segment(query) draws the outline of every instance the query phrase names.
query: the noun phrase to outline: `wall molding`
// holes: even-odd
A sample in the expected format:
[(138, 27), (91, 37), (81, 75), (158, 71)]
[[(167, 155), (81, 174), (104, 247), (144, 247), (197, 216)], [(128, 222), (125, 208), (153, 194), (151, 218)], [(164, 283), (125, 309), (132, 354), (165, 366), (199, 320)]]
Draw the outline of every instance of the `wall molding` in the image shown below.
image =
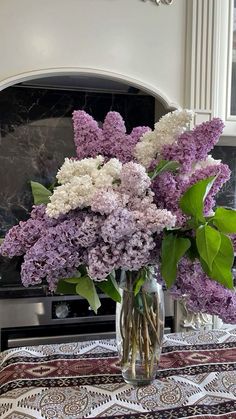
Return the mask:
[(194, 125), (209, 120), (215, 117), (220, 117), (225, 123), (224, 136), (236, 136), (236, 116), (230, 115), (231, 80), (232, 64), (232, 49), (233, 27), (234, 0), (193, 0), (187, 2), (187, 30), (186, 53), (186, 72), (185, 95), (185, 107), (190, 108), (195, 111), (195, 118)]
[(186, 83), (185, 106), (194, 110), (196, 115), (194, 123), (197, 124), (212, 118), (213, 98), (212, 99), (214, 66), (213, 58), (214, 50), (215, 3), (215, 0), (192, 0), (191, 2), (187, 1), (187, 32), (186, 55)]

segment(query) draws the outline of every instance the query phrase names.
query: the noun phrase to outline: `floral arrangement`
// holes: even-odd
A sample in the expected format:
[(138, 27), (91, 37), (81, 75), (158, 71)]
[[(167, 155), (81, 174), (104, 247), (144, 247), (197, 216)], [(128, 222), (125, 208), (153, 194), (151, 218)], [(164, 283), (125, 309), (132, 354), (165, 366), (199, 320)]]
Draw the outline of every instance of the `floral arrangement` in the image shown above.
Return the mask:
[(236, 323), (236, 295), (233, 289), (232, 267), (234, 255), (232, 234), (236, 233), (236, 215), (234, 210), (221, 207), (215, 209), (215, 196), (231, 175), (228, 166), (208, 155), (217, 142), (223, 130), (223, 122), (217, 118), (201, 124), (192, 130), (187, 130), (193, 117), (192, 111), (178, 110), (163, 116), (152, 131), (149, 127), (136, 127), (130, 134), (126, 133), (124, 121), (118, 113), (109, 111), (101, 129), (93, 118), (85, 112), (80, 110), (73, 113), (76, 152), (77, 157), (67, 158), (57, 174), (57, 185), (52, 192), (39, 184), (32, 182), (35, 205), (28, 220), (20, 223), (9, 231), (0, 249), (1, 254), (8, 257), (25, 255), (21, 270), (22, 283), (26, 286), (37, 284), (46, 281), (52, 291), (76, 293), (86, 298), (96, 312), (100, 305), (97, 287), (116, 301), (120, 300), (115, 273), (120, 271), (139, 272), (139, 279), (134, 285), (136, 294), (147, 277), (149, 267), (156, 266), (160, 280), (165, 282), (173, 296), (177, 298), (185, 295), (188, 308), (195, 312), (200, 311), (219, 315), (226, 323)]

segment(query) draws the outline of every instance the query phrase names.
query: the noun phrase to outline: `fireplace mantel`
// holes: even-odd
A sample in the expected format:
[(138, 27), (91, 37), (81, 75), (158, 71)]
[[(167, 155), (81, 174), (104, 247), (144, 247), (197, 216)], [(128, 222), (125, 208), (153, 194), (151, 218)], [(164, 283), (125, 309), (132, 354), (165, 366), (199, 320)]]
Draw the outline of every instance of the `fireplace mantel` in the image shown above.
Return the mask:
[(48, 76), (58, 74), (74, 74), (78, 73), (96, 75), (124, 81), (132, 85), (140, 87), (145, 90), (160, 98), (167, 107), (177, 107), (184, 106), (186, 18), (186, 6), (187, 0), (174, 1), (170, 6), (163, 5), (159, 8), (151, 2), (145, 2), (137, 0), (89, 0), (42, 0), (38, 2), (29, 0), (1, 0), (0, 26), (1, 30), (0, 45), (1, 64), (0, 71), (0, 89), (22, 81), (42, 76)]

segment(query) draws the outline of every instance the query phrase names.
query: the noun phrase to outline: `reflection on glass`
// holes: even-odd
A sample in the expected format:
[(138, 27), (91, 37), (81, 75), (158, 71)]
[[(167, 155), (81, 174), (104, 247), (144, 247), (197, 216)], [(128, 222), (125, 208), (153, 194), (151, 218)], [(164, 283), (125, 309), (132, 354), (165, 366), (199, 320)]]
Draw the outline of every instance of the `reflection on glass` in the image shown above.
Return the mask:
[(232, 63), (232, 72), (231, 91), (231, 115), (236, 115), (236, 0), (234, 0), (234, 5), (233, 24), (233, 44)]

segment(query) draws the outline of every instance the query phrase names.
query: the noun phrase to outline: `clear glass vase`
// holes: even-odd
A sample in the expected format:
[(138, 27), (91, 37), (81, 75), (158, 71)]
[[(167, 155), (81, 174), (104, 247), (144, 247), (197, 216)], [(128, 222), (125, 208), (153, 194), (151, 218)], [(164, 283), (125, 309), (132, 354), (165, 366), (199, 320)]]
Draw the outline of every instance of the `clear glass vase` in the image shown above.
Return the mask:
[(157, 283), (152, 271), (149, 269), (147, 278), (140, 289), (137, 285), (141, 277), (140, 272), (123, 272), (120, 284), (120, 291), (122, 298), (121, 303), (117, 303), (116, 316), (116, 331), (117, 345), (121, 368), (124, 381), (130, 384), (139, 386), (150, 384), (155, 378), (160, 358), (164, 329), (164, 302), (162, 286)]

